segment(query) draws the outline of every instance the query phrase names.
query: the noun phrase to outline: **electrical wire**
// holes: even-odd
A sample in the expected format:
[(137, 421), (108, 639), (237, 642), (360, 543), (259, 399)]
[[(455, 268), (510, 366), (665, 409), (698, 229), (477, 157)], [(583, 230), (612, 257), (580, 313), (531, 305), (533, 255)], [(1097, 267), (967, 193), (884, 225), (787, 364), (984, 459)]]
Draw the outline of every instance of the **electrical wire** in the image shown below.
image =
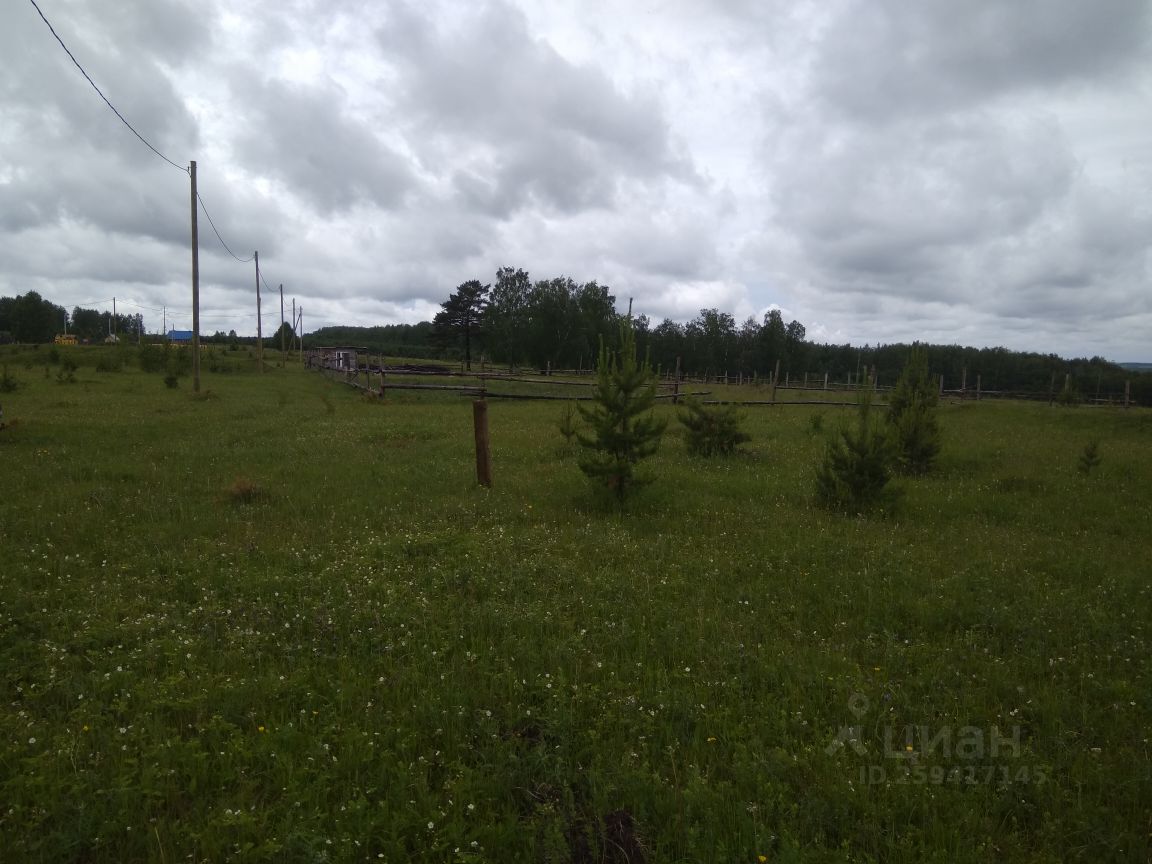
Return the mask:
[(149, 307), (133, 302), (135, 301), (121, 299), (118, 302), (141, 309), (154, 312), (163, 312), (163, 308)]
[(250, 256), (247, 258), (240, 258), (233, 252), (223, 239), (216, 227), (198, 191), (197, 192), (197, 199), (214, 233), (221, 244), (231, 257), (241, 263), (248, 263), (252, 261), (254, 256)]
[(102, 92), (68, 48), (46, 17), (35, 0), (30, 0), (41, 18), (75, 65), (101, 98), (129, 130), (155, 154), (178, 170), (186, 174), (188, 173), (188, 169), (177, 164), (162, 153), (146, 139), (131, 125)]
[[(76, 67), (103, 101), (133, 134), (156, 155), (175, 168), (186, 174), (190, 173), (189, 169), (179, 165), (163, 154), (136, 130), (104, 94), (64, 42), (35, 0), (29, 0), (42, 20)], [(197, 190), (197, 200), (214, 233), (221, 245), (233, 259), (240, 263), (251, 263), (254, 259), (255, 255), (244, 258), (237, 256), (224, 240), (216, 226), (201, 196)], [(145, 306), (124, 300), (129, 305), (155, 312), (162, 312), (163, 310)], [(80, 306), (108, 303), (110, 299), (99, 301), (88, 301)], [(272, 290), (261, 273), (260, 278), (267, 290)]]

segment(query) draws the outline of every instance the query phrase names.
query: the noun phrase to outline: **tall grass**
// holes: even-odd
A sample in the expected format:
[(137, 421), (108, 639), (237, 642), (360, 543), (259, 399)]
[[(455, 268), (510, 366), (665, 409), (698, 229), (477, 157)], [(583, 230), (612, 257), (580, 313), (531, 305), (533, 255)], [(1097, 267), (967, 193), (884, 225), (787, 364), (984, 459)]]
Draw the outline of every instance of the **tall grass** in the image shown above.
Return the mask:
[[(623, 514), (599, 504), (558, 440), (555, 403), (494, 403), (490, 409), (495, 488), (474, 486), (470, 406), (460, 397), (396, 391), (379, 403), (291, 366), (205, 377), (212, 400), (131, 368), (105, 374), (81, 352), (76, 385), (64, 388), (22, 368), (22, 354), (5, 356), (22, 385), (3, 399), (6, 417), (20, 422), (0, 433), (0, 845), (10, 861), (582, 861), (612, 840), (653, 861), (1143, 861), (1151, 854), (1149, 595), (1146, 531), (1152, 506), (1152, 414), (982, 402), (940, 408), (947, 443), (935, 475), (904, 483), (904, 506), (893, 521), (845, 518), (813, 507), (813, 469), (825, 446), (806, 406), (749, 411), (747, 454), (712, 464), (689, 458), (674, 426), (651, 466), (655, 480)], [(1087, 482), (1076, 467), (1085, 440), (1099, 440), (1106, 457)], [(977, 755), (955, 746), (974, 729), (984, 737)], [(1020, 742), (991, 754), (992, 732)]]

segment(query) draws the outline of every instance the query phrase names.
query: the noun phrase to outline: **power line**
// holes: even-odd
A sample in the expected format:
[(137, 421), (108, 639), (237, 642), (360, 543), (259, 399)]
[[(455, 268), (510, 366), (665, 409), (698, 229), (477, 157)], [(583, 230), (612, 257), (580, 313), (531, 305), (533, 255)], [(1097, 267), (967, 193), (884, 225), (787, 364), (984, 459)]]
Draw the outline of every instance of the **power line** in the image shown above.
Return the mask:
[(154, 307), (148, 307), (130, 300), (121, 298), (116, 302), (153, 312), (163, 312), (163, 309)]
[(84, 69), (57, 33), (40, 8), (35, 0), (29, 0), (53, 35), (75, 65), (97, 93), (108, 106), (132, 133), (155, 154), (178, 170), (187, 174), (188, 170), (174, 162), (158, 150), (150, 143), (133, 127), (107, 98)]
[(241, 263), (248, 263), (252, 261), (254, 257), (243, 258), (239, 258), (230, 248), (225, 242), (216, 227), (198, 191), (197, 196), (200, 206), (208, 220), (210, 225), (218, 240), (231, 257)]

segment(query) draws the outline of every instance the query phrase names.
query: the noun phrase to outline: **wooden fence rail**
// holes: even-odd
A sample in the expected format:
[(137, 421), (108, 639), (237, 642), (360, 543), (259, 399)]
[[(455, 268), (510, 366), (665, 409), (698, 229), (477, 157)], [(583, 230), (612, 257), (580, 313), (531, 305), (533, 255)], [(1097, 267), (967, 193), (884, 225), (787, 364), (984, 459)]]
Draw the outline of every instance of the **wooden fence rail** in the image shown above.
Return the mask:
[[(371, 376), (378, 375), (382, 389), (415, 390), (441, 390), (502, 399), (556, 401), (571, 399), (584, 400), (591, 397), (544, 394), (491, 392), (487, 390), (488, 383), (507, 382), (533, 386), (586, 388), (594, 385), (590, 370), (542, 370), (536, 377), (517, 371), (502, 372), (490, 369), (474, 372), (448, 368), (413, 368), (403, 365), (390, 367), (369, 354), (342, 368), (317, 364), (312, 367), (334, 378), (341, 378), (360, 389), (376, 392), (379, 388), (370, 386)], [(851, 375), (846, 382), (829, 381), (828, 376), (811, 378), (809, 374), (779, 381), (778, 373), (762, 377), (724, 374), (685, 377), (663, 372), (654, 383), (655, 388), (672, 392), (659, 394), (660, 399), (711, 395), (710, 391), (679, 392), (679, 386), (723, 384), (749, 387), (771, 393), (769, 399), (728, 399), (710, 400), (705, 404), (852, 406), (856, 401), (830, 399), (778, 399), (777, 393), (816, 393), (829, 394), (858, 392), (861, 388)], [(937, 377), (940, 396), (956, 400), (1011, 399), (1054, 402), (1060, 398), (1054, 386), (1050, 391), (1027, 391), (982, 389), (980, 375), (975, 376), (975, 388), (967, 387), (969, 379), (966, 374), (960, 388), (946, 388), (942, 379)], [(1109, 393), (1081, 396), (1078, 403), (1089, 407), (1129, 406), (1134, 404), (1127, 386), (1123, 395)], [(476, 384), (445, 384), (393, 382), (391, 376), (403, 377), (464, 378), (480, 382)], [(864, 379), (866, 387), (879, 394), (889, 394), (894, 387), (877, 385), (874, 379)], [(370, 385), (358, 383), (362, 371)], [(587, 380), (564, 380), (565, 377), (582, 377)]]

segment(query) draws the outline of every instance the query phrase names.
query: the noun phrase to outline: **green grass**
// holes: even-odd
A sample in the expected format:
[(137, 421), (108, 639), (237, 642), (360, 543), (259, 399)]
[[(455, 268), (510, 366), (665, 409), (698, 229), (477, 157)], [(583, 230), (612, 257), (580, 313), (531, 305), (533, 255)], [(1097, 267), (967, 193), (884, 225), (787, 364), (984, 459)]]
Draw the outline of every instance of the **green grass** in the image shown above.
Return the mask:
[[(909, 483), (895, 519), (846, 519), (812, 507), (814, 465), (845, 412), (801, 406), (748, 409), (745, 454), (713, 462), (689, 457), (675, 422), (648, 470), (654, 481), (620, 513), (592, 491), (555, 428), (564, 403), (494, 402), (490, 409), (495, 487), (476, 486), (468, 398), (395, 390), (382, 403), (291, 365), (256, 375), (245, 353), (222, 354), (228, 374), (206, 374), (201, 397), (134, 370), (96, 372), (101, 348), (60, 350), (78, 359), (77, 384), (61, 384), (38, 352), (0, 349), (20, 389), (0, 396), (9, 427), (0, 436), (0, 858), (5, 861), (600, 861), (599, 846), (639, 844), (650, 861), (1147, 861), (1152, 851), (1149, 515), (1152, 511), (1152, 412), (984, 402), (941, 407), (945, 444), (937, 473)], [(1100, 440), (1101, 466), (1085, 476), (1076, 464), (1088, 440)], [(1008, 737), (1018, 727), (1019, 746), (990, 751), (993, 728)], [(909, 759), (903, 742), (906, 726), (920, 727)], [(859, 732), (862, 749), (830, 746)]]

